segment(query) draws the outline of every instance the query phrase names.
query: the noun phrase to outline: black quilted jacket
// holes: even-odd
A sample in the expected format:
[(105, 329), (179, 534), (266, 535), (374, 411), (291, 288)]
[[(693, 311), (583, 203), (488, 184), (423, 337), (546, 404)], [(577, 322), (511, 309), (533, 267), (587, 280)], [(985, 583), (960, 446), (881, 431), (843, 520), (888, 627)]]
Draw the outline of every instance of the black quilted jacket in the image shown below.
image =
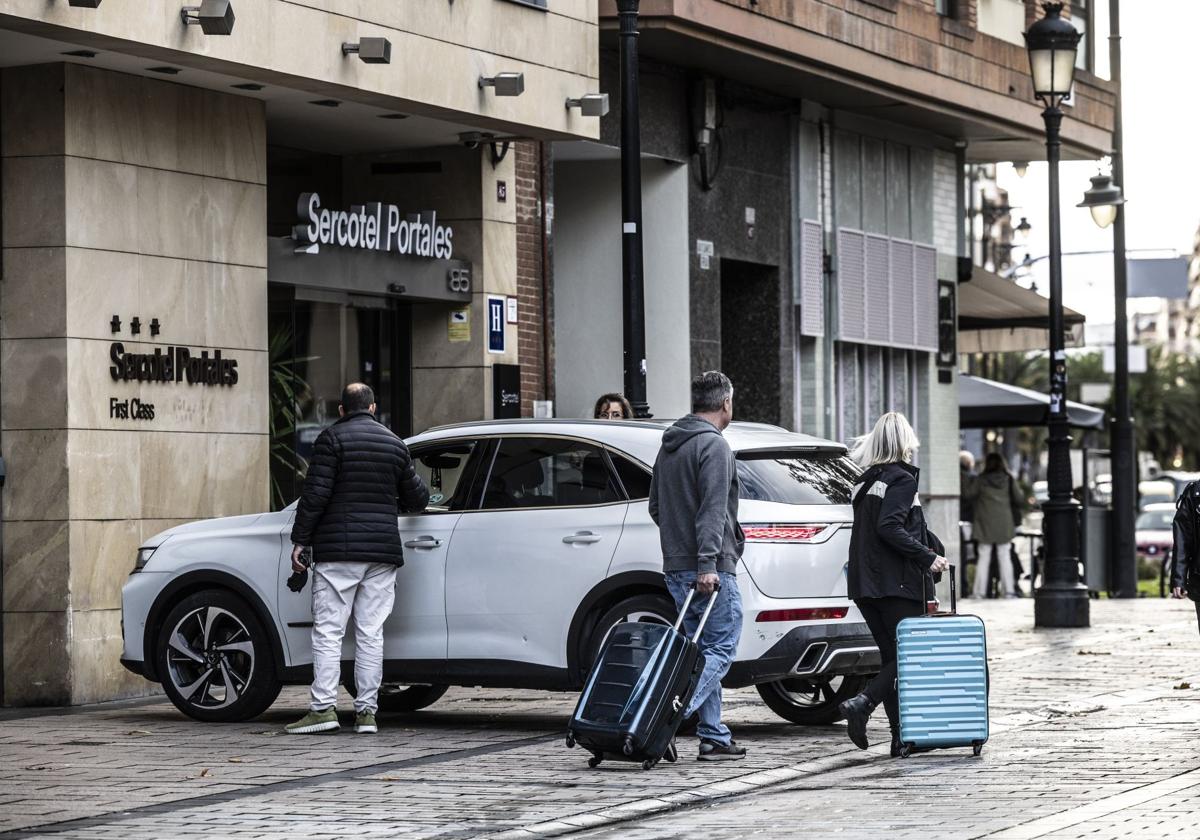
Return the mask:
[(919, 470), (908, 463), (892, 463), (870, 467), (854, 487), (853, 502), (854, 514), (847, 571), (847, 588), (850, 599), (893, 597), (922, 601), (934, 594), (929, 567), (945, 550), (940, 540), (928, 530), (917, 493)]
[(428, 489), (415, 471), (409, 451), (403, 441), (366, 411), (345, 415), (317, 437), (291, 535), (293, 544), (313, 547), (314, 562), (351, 561), (403, 564), (402, 548), (397, 519), (398, 513), (422, 511), (428, 502)]

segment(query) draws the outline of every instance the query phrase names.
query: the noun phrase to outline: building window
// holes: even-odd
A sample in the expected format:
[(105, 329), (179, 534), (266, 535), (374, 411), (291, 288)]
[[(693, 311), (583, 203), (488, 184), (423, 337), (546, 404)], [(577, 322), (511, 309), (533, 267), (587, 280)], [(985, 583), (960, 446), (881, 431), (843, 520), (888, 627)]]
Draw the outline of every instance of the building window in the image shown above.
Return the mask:
[(939, 15), (951, 18), (957, 18), (956, 0), (936, 0), (936, 10)]
[(1076, 61), (1077, 68), (1091, 72), (1094, 66), (1093, 61), (1092, 12), (1092, 0), (1073, 0), (1070, 4), (1070, 12), (1071, 22), (1082, 35), (1078, 47)]
[(507, 0), (507, 2), (516, 3), (520, 5), (525, 5), (544, 10), (546, 9), (548, 0)]

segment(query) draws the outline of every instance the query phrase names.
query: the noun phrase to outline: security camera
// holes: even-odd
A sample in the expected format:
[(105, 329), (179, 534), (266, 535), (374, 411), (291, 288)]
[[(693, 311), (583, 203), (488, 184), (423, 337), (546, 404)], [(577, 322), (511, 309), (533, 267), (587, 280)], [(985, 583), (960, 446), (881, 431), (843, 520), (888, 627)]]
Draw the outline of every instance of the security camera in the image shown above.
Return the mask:
[(494, 135), (481, 132), (465, 132), (458, 135), (459, 142), (467, 149), (476, 149), (484, 143), (490, 142), (494, 139)]

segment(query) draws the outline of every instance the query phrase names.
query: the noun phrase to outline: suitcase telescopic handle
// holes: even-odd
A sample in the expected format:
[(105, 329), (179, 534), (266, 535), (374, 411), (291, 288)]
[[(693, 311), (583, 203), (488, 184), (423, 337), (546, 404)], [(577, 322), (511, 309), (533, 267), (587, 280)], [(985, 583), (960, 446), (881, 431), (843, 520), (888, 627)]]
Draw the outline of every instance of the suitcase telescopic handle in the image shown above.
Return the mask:
[[(950, 615), (957, 615), (957, 607), (956, 602), (957, 598), (956, 589), (955, 566), (951, 564), (947, 568), (947, 574), (949, 575), (950, 589)], [(922, 575), (923, 600), (927, 604), (928, 598), (925, 592), (928, 575)]]
[[(722, 586), (718, 582), (709, 598), (692, 639), (697, 644)], [(693, 582), (690, 586), (687, 596), (679, 611), (674, 627), (675, 631), (680, 631), (685, 617), (694, 597), (697, 585)]]

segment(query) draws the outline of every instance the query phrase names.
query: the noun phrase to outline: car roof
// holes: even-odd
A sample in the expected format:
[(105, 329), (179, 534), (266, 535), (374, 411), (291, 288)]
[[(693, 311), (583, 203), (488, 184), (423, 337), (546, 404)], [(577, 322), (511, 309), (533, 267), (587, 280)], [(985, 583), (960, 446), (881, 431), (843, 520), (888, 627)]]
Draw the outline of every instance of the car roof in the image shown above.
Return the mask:
[[(439, 426), (408, 439), (409, 444), (474, 434), (492, 436), (509, 434), (583, 437), (627, 453), (648, 464), (653, 462), (660, 446), (662, 434), (674, 420), (642, 420), (622, 421), (579, 419), (520, 418), (503, 420), (488, 420)], [(781, 449), (829, 450), (844, 454), (846, 447), (841, 443), (787, 430), (770, 424), (735, 421), (723, 433), (733, 451), (767, 451)]]
[(1154, 502), (1146, 505), (1142, 510), (1142, 512), (1172, 512), (1176, 509), (1176, 505), (1174, 503), (1166, 502)]

